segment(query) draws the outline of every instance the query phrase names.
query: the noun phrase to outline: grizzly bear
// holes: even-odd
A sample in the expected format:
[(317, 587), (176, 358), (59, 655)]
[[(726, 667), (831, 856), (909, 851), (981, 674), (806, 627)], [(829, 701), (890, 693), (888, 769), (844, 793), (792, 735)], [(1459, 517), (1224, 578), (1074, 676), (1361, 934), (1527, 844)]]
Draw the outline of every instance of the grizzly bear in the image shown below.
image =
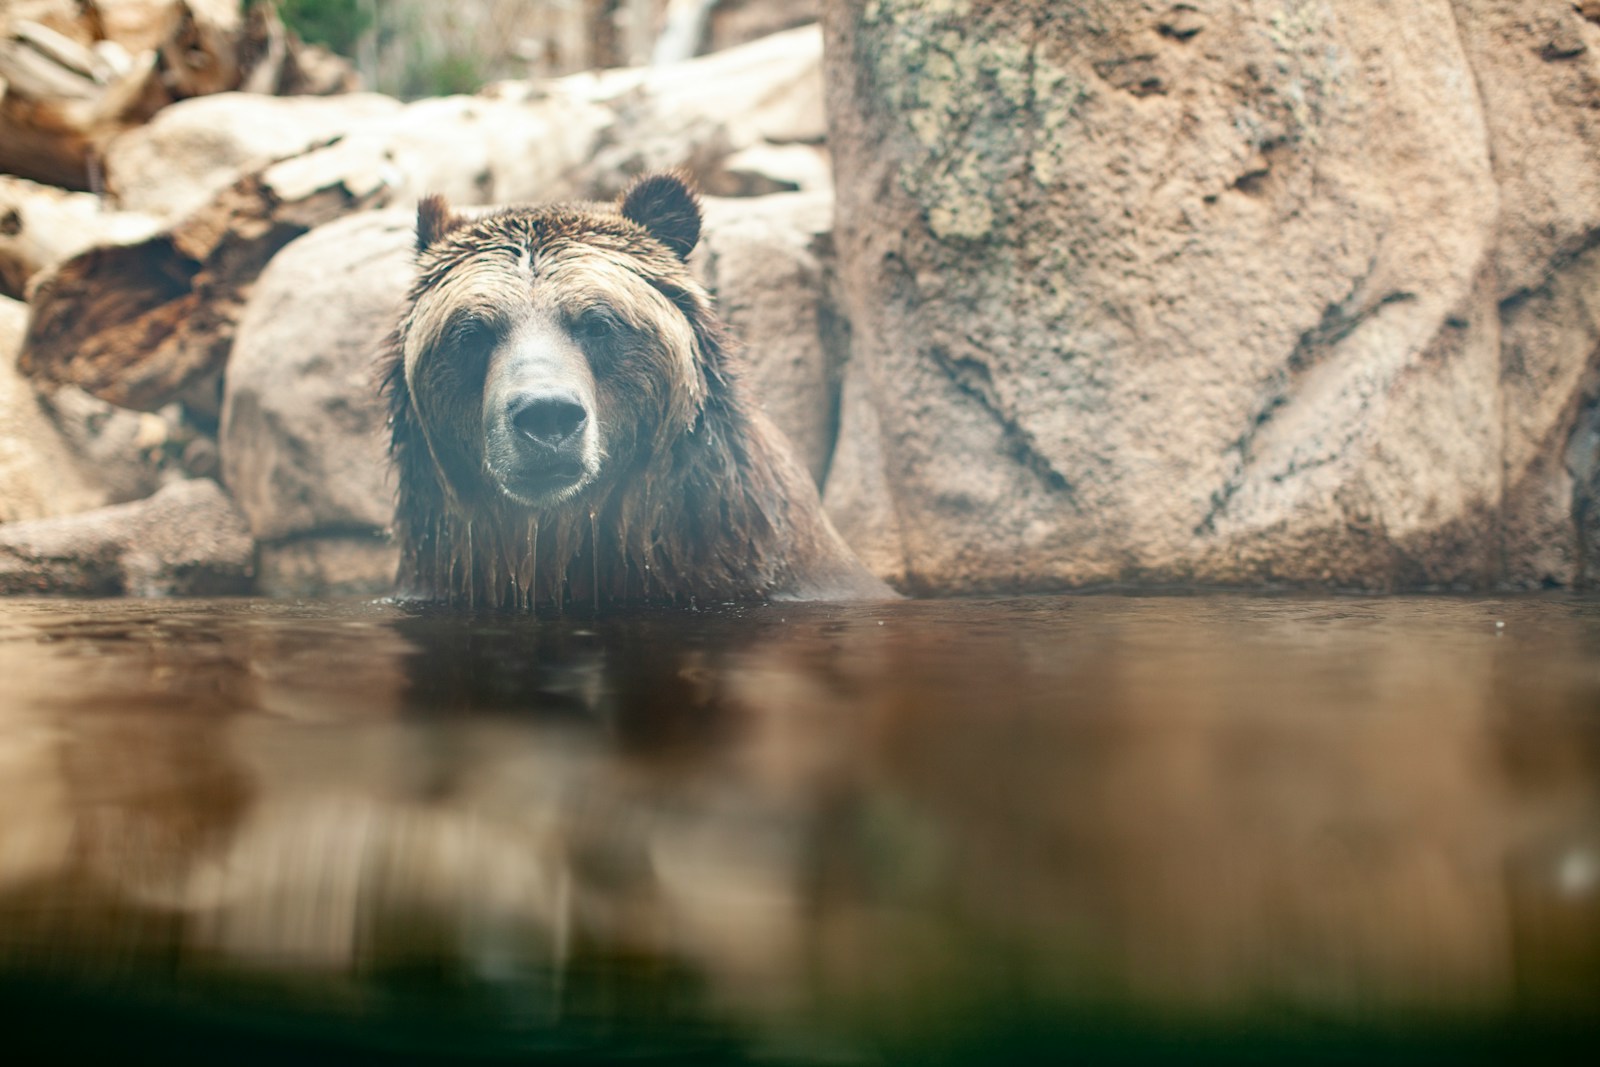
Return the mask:
[(420, 203), (417, 227), (418, 274), (380, 370), (390, 414), (391, 454), (397, 473), (396, 531), (401, 545), (400, 595), (518, 612), (560, 606), (664, 602), (688, 604), (735, 600), (884, 598), (895, 595), (857, 561), (826, 518), (810, 478), (748, 392), (720, 321), (686, 261), (699, 238), (702, 218), (697, 194), (675, 173), (637, 179), (616, 202), (504, 208), (476, 217), (455, 213), (437, 196)]

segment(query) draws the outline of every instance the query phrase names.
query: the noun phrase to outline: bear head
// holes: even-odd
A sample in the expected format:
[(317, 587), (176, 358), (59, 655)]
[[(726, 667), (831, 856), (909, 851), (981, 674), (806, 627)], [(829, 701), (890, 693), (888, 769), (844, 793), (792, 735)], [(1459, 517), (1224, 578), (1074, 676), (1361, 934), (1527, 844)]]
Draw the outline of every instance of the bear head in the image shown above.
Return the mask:
[(419, 207), (417, 234), (419, 276), (396, 338), (406, 415), (421, 433), (445, 497), (461, 512), (488, 506), (538, 511), (559, 508), (631, 475), (694, 427), (720, 373), (718, 325), (685, 260), (700, 238), (699, 199), (679, 175), (658, 173), (636, 181), (616, 203), (507, 208), (474, 217), (453, 212), (440, 197), (427, 198)]

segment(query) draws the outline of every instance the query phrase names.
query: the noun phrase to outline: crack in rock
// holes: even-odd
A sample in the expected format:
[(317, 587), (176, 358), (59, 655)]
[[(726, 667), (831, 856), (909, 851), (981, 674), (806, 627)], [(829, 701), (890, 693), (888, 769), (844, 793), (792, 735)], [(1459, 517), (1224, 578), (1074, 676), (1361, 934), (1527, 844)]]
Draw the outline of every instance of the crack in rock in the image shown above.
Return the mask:
[(1052, 491), (1073, 499), (1075, 490), (1070, 481), (1053, 466), (1049, 459), (1042, 454), (1032, 434), (1021, 426), (1014, 417), (1003, 411), (995, 392), (991, 370), (984, 362), (970, 357), (954, 357), (940, 345), (930, 349), (930, 355), (961, 392), (975, 400), (999, 425), (1008, 452)]
[[(1227, 450), (1239, 456), (1236, 470), (1211, 497), (1211, 504), (1206, 514), (1193, 530), (1194, 536), (1206, 536), (1215, 532), (1216, 523), (1227, 510), (1233, 498), (1242, 487), (1254, 463), (1253, 446), (1258, 435), (1292, 399), (1293, 383), (1281, 381), (1286, 377), (1299, 378), (1320, 360), (1320, 356), (1333, 348), (1389, 305), (1417, 300), (1416, 294), (1402, 290), (1392, 292), (1353, 313), (1348, 310), (1372, 273), (1370, 268), (1352, 285), (1350, 293), (1341, 301), (1327, 306), (1319, 323), (1302, 335), (1285, 363), (1286, 370), (1276, 374), (1272, 394), (1252, 418), (1250, 425)], [(1320, 462), (1296, 463), (1272, 476), (1274, 482), (1281, 483), (1294, 475), (1333, 461), (1331, 457)]]

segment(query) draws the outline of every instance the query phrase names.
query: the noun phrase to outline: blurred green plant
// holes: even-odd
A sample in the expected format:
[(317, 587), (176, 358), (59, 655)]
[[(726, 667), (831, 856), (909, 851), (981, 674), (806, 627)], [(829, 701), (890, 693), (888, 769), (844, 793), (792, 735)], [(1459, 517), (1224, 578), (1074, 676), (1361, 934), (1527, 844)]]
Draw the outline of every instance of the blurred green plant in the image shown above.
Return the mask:
[(479, 90), (488, 79), (484, 67), (486, 62), (479, 57), (460, 53), (447, 53), (433, 58), (417, 58), (404, 72), (397, 94), (407, 99), (456, 94), (470, 94)]
[(324, 46), (342, 55), (354, 56), (358, 40), (374, 26), (374, 7), (359, 0), (276, 0), (281, 21), (303, 41)]
[[(656, 33), (649, 28), (668, 0), (454, 0), (450, 4), (431, 0), (249, 0), (256, 4), (273, 3), (284, 26), (300, 38), (355, 60), (366, 87), (405, 98), (477, 92), (488, 81), (507, 78), (550, 77), (589, 68), (647, 62)], [(625, 41), (617, 36), (626, 28), (631, 35)]]

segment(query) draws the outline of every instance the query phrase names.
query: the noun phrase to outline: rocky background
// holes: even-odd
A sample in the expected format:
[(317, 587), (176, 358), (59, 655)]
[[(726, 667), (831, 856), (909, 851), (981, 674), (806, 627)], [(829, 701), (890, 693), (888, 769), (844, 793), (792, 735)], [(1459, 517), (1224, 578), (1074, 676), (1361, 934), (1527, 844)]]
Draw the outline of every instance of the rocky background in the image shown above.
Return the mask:
[[(1383, 590), (1583, 588), (1600, 559), (1600, 218), (1600, 4), (1563, 0), (1131, 2), (884, 0), (814, 4), (759, 0), (617, 0), (528, 13), (539, 4), (472, 6), (502, 48), (483, 69), (521, 75), (465, 95), (414, 99), (357, 90), (355, 66), (297, 40), (269, 4), (190, 0), (26, 1), (0, 7), (0, 591), (304, 594), (383, 591), (394, 562), (385, 533), (391, 500), (370, 363), (408, 279), (411, 206), (432, 190), (463, 204), (612, 195), (642, 169), (685, 166), (710, 194), (698, 265), (753, 359), (758, 390), (809, 465), (843, 534), (881, 574), (913, 593), (1044, 590), (1118, 585), (1302, 585)], [(378, 86), (405, 94), (371, 49), (355, 61)]]

